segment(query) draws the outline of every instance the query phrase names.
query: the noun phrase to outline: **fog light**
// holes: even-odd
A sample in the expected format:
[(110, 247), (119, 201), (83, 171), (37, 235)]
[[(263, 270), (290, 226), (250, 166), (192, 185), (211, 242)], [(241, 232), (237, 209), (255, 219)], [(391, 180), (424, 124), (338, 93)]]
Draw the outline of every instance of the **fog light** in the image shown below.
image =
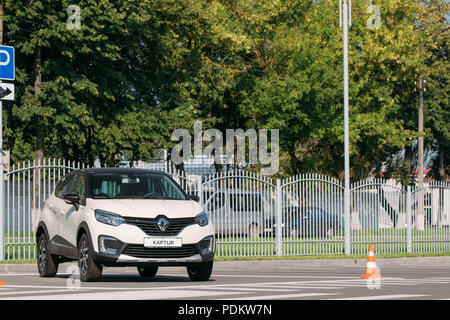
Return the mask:
[(200, 250), (202, 255), (210, 254), (210, 253), (214, 252), (214, 237), (212, 236), (208, 236), (201, 241), (199, 245), (200, 246)]
[(120, 247), (121, 246), (121, 242), (117, 239), (112, 237), (106, 236), (100, 236), (99, 239), (99, 251), (102, 253), (110, 254), (115, 255)]

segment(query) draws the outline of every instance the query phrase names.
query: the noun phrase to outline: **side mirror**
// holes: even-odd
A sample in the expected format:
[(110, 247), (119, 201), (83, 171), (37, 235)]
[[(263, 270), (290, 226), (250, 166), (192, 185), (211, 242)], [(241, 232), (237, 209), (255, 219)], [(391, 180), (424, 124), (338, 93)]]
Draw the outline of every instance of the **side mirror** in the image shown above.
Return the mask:
[(74, 205), (76, 210), (78, 210), (79, 206), (80, 199), (79, 195), (75, 194), (67, 194), (63, 196), (63, 200), (64, 199), (66, 203)]
[(196, 195), (189, 195), (189, 198), (194, 201), (199, 202), (200, 201), (200, 197)]

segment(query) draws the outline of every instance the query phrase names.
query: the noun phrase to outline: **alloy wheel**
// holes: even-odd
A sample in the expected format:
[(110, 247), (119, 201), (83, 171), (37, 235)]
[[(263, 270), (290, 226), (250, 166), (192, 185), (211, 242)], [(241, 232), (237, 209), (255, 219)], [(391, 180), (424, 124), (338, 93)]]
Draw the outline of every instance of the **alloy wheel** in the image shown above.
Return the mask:
[(41, 272), (45, 270), (46, 262), (46, 256), (47, 252), (46, 243), (45, 239), (41, 239), (40, 243), (39, 244), (39, 257), (38, 255), (39, 263), (39, 268)]
[(80, 273), (84, 275), (85, 274), (86, 274), (88, 266), (88, 246), (86, 242), (87, 241), (82, 241), (80, 249), (79, 257), (80, 267)]

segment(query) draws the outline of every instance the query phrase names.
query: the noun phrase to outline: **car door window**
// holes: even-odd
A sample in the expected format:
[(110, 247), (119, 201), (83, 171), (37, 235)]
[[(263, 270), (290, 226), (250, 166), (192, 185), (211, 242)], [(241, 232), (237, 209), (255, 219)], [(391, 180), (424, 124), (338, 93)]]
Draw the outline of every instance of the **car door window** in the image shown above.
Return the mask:
[(55, 189), (55, 196), (62, 199), (65, 194), (69, 194), (70, 192), (69, 193), (71, 186), (71, 181), (73, 180), (74, 176), (73, 174), (69, 174), (65, 176), (64, 176), (58, 183)]
[(80, 173), (76, 173), (72, 182), (73, 183), (69, 183), (69, 194), (75, 194), (79, 195), (80, 199), (80, 202), (84, 202), (85, 198), (85, 181), (84, 174)]
[(214, 197), (212, 203), (213, 210), (216, 210), (221, 208), (224, 207), (225, 203), (225, 198), (224, 193), (220, 192), (219, 192), (214, 195)]
[(248, 211), (251, 207), (250, 199), (251, 199), (249, 195), (245, 194), (231, 194), (230, 197), (230, 206), (233, 210), (235, 212), (244, 212)]

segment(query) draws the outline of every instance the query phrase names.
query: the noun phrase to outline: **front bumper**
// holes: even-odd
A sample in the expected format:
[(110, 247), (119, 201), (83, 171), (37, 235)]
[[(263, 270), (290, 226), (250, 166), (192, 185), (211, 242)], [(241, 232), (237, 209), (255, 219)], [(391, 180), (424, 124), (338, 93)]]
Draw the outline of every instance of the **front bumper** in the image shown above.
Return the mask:
[(146, 248), (141, 245), (124, 243), (118, 240), (120, 243), (116, 254), (111, 254), (98, 252), (94, 252), (94, 260), (104, 266), (144, 266), (148, 265), (169, 266), (192, 266), (207, 262), (213, 261), (215, 253), (215, 243), (212, 251), (205, 253), (202, 250), (202, 243), (205, 239), (202, 240), (194, 244), (184, 245), (180, 248)]

